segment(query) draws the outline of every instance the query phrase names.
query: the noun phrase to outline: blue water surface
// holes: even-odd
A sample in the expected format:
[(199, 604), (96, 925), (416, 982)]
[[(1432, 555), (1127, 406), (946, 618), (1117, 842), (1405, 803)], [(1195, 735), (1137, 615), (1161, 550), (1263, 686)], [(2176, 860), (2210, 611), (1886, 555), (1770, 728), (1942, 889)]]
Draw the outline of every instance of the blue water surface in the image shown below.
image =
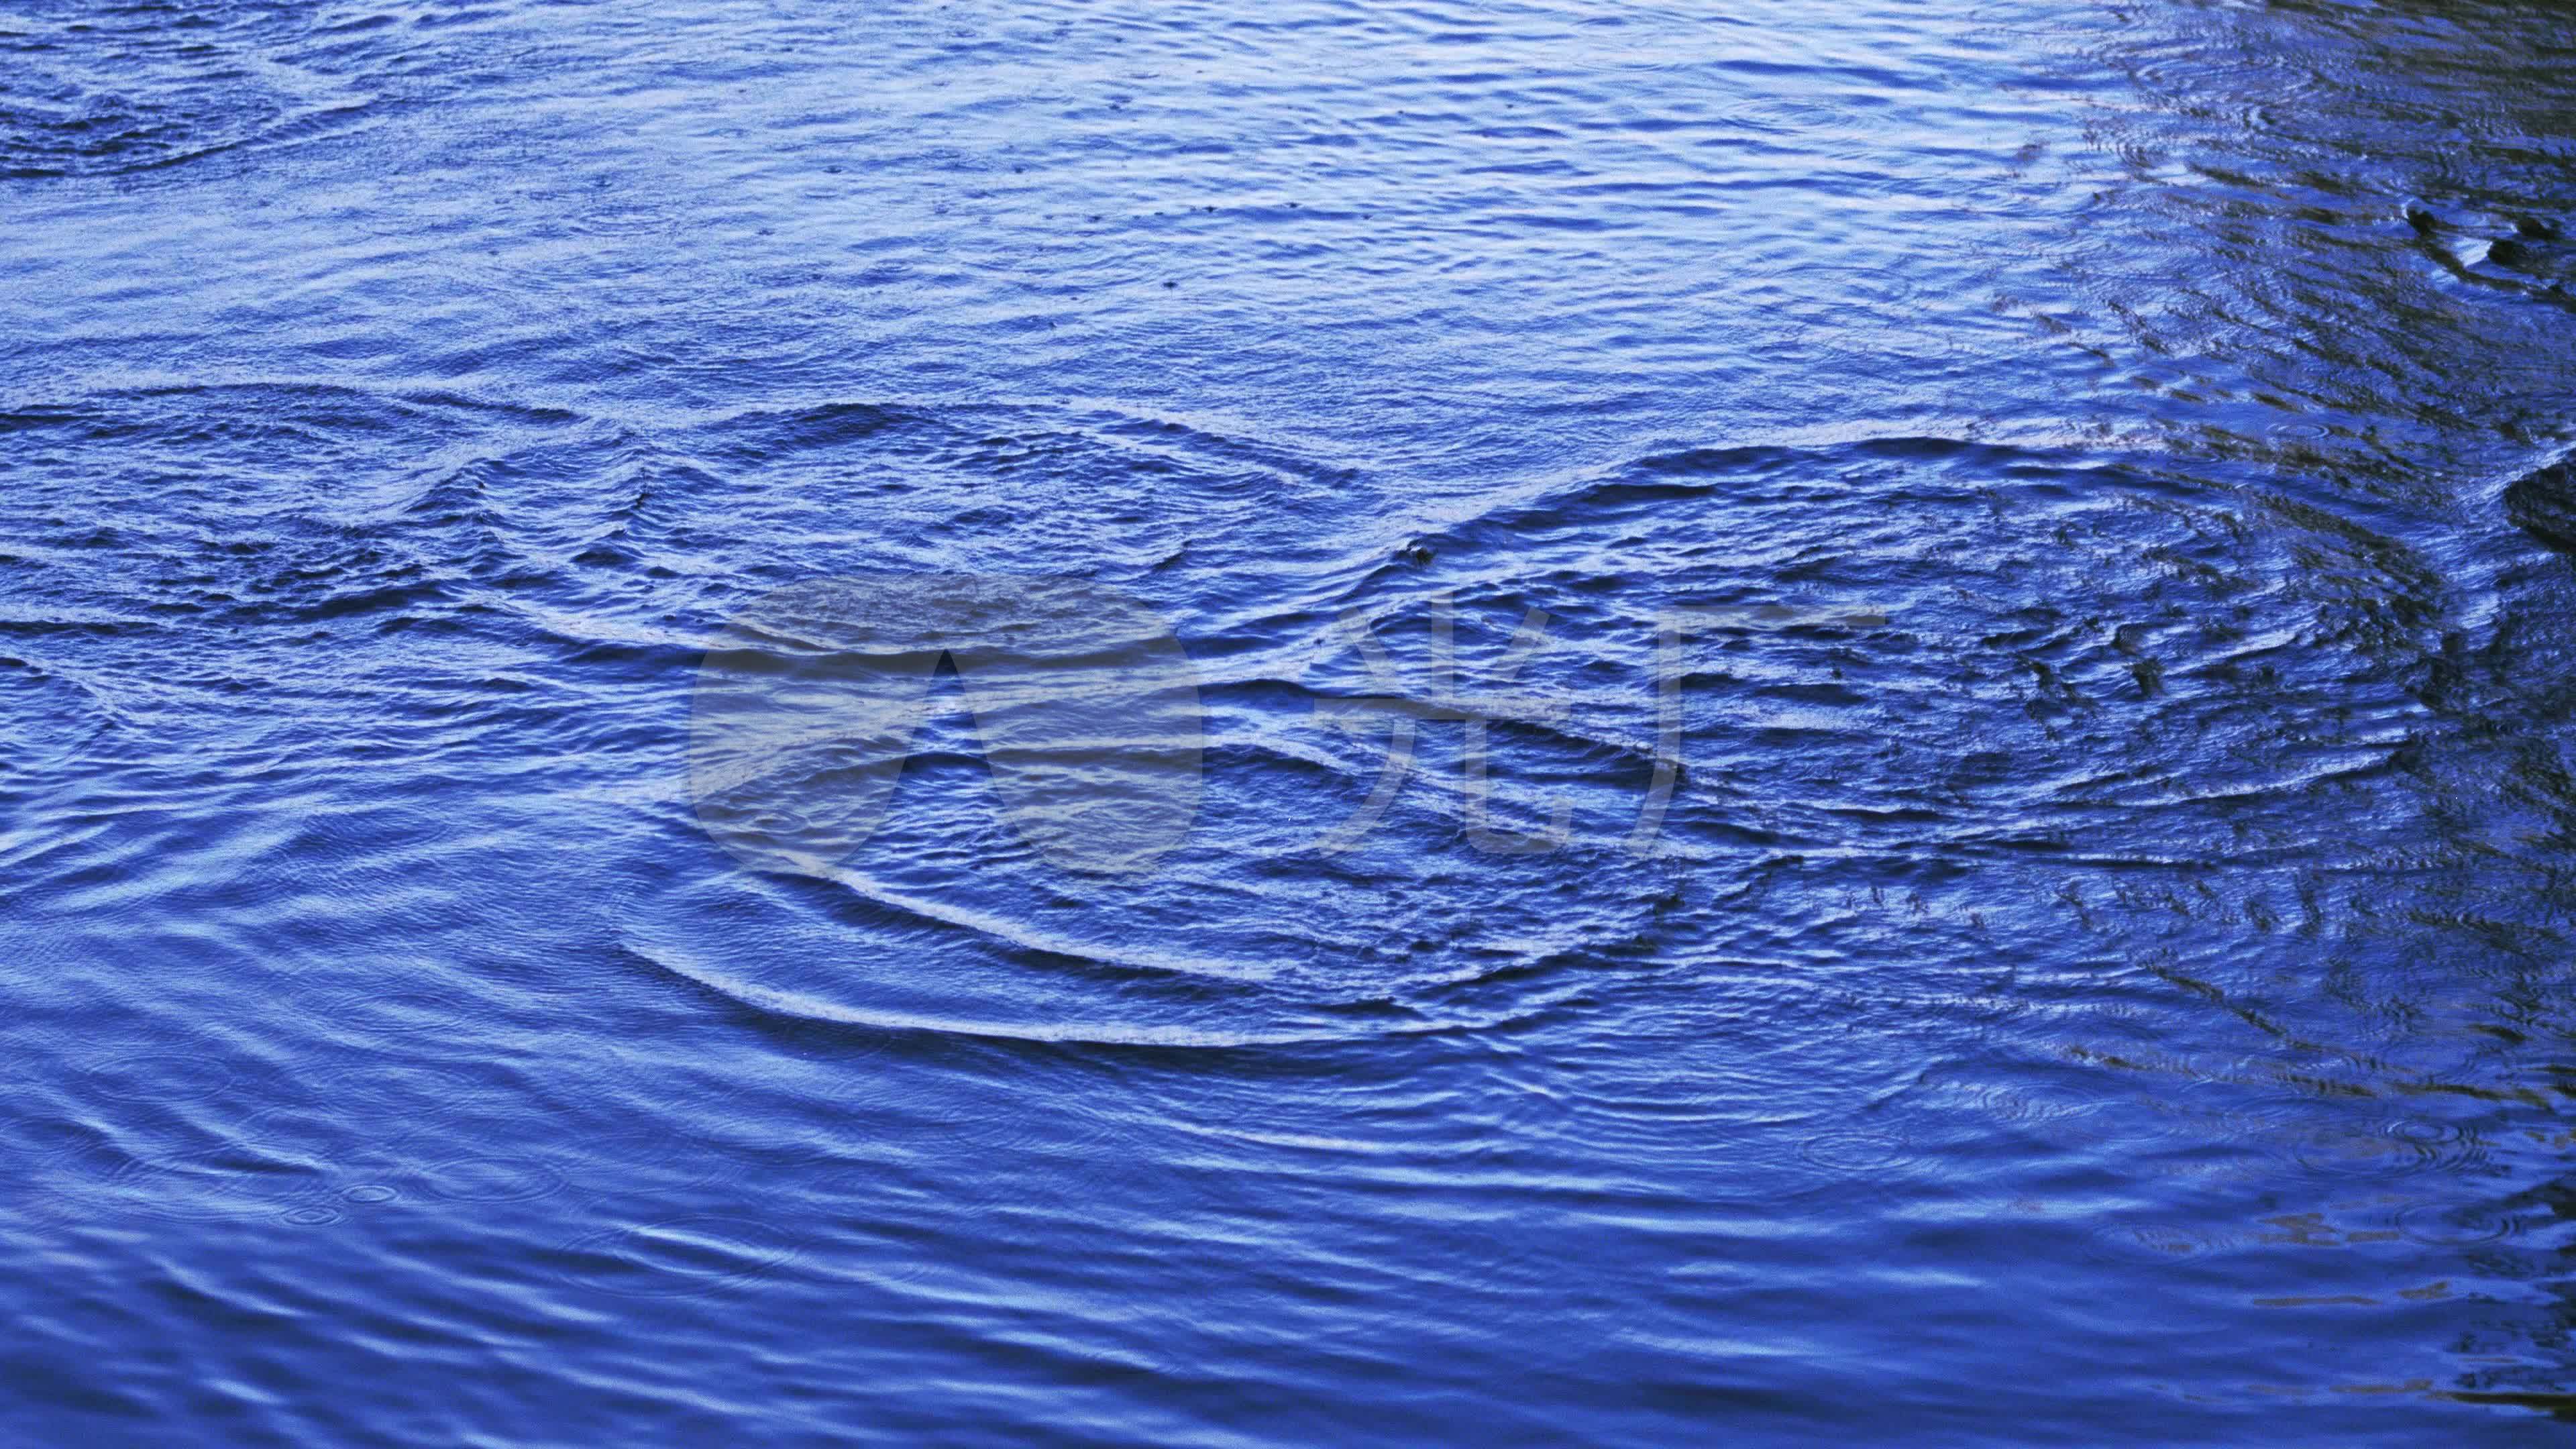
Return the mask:
[[(0, 1441), (29, 1445), (2534, 1444), (2574, 1421), (2576, 575), (2504, 502), (2576, 441), (2576, 12), (2539, 0), (2086, 4), (2073, 0), (901, 1), (837, 8), (763, 0), (6, 0), (0, 11), (0, 985)], [(849, 831), (847, 750), (760, 776), (765, 827), (839, 841), (829, 859), (765, 860), (708, 813), (706, 669), (784, 589), (886, 577), (835, 618), (890, 631), (975, 578), (1004, 615), (1079, 588), (1187, 659), (1188, 829), (1137, 871), (1065, 864), (1160, 817), (1114, 805), (1120, 721), (1044, 700), (1037, 754), (999, 752), (989, 668), (928, 669), (883, 818)]]

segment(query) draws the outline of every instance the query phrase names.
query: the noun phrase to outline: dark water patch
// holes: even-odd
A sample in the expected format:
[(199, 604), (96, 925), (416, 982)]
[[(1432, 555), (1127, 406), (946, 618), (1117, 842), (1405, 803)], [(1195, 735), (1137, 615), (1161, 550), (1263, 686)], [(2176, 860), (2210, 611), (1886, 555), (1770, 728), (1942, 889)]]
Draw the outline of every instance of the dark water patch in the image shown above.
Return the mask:
[(308, 18), (289, 7), (40, 7), (19, 13), (19, 25), (0, 33), (0, 49), (16, 70), (10, 96), (0, 107), (0, 177), (23, 182), (50, 178), (127, 176), (180, 165), (252, 145), (279, 146), (343, 131), (366, 120), (372, 97), (349, 86), (347, 78), (297, 64), (294, 51)]

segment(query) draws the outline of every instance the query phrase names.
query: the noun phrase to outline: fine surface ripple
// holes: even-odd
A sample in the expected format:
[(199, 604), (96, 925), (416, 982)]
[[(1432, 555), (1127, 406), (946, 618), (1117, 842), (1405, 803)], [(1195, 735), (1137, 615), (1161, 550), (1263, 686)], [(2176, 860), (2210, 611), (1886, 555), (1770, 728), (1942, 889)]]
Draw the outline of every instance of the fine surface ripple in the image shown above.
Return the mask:
[[(732, 0), (642, 10), (544, 1), (24, 3), (0, 23), (0, 986), (15, 1089), (0, 1110), (11, 1434), (29, 1443), (2527, 1443), (2576, 1411), (2566, 1286), (2576, 743), (2575, 17), (2536, 3), (2054, 4), (889, 4), (843, 14)], [(1045, 694), (1070, 656), (1146, 671), (1190, 708), (1184, 831), (1119, 749), (1115, 721)], [(965, 599), (1020, 634), (949, 637)]]

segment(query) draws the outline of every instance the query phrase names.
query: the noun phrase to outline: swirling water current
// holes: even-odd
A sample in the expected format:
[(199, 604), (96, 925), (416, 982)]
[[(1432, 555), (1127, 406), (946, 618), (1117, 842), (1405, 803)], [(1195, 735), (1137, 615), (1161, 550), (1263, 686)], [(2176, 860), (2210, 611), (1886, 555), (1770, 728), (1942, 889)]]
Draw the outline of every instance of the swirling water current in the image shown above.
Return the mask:
[[(2568, 1101), (2576, 1088), (2576, 576), (2501, 501), (2576, 441), (2576, 12), (2548, 3), (1573, 3), (686, 3), (9, 0), (0, 12), (0, 1260), (12, 1444), (2535, 1443), (2576, 1415)], [(827, 871), (758, 870), (711, 832), (691, 791), (692, 692), (730, 625), (800, 580), (898, 576), (1074, 579), (1156, 610), (1195, 672), (1200, 770), (1189, 833), (1144, 873), (1087, 876), (1015, 833), (961, 682), (941, 677), (878, 827)], [(1371, 830), (1329, 838), (1375, 798), (1394, 736), (1335, 711), (1392, 692), (1417, 746)], [(1659, 637), (1677, 609), (1765, 620)]]

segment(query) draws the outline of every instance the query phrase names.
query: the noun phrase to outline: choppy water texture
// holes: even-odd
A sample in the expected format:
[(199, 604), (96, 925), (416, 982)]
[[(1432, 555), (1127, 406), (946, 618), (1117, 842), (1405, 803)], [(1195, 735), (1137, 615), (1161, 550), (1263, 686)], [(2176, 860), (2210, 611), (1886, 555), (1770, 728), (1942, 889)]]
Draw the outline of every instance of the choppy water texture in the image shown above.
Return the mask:
[[(12, 1443), (2533, 1443), (2572, 1418), (2569, 946), (2576, 900), (2576, 579), (2505, 495), (2576, 439), (2576, 11), (2543, 4), (1078, 4), (325, 4), (15, 0), (0, 23), (0, 1000), (5, 1413)], [(881, 822), (845, 859), (761, 871), (707, 830), (689, 786), (698, 663), (757, 600), (807, 579), (909, 574), (1078, 580), (1167, 620), (1198, 691), (1195, 826), (1143, 873), (1070, 872), (1015, 826), (961, 681), (940, 674)], [(1680, 639), (1681, 770), (1650, 850), (1632, 850), (1656, 765), (1659, 615), (1768, 605), (1796, 619)], [(1416, 767), (1351, 850), (1318, 848), (1369, 797), (1394, 734), (1363, 697), (1408, 701)]]

